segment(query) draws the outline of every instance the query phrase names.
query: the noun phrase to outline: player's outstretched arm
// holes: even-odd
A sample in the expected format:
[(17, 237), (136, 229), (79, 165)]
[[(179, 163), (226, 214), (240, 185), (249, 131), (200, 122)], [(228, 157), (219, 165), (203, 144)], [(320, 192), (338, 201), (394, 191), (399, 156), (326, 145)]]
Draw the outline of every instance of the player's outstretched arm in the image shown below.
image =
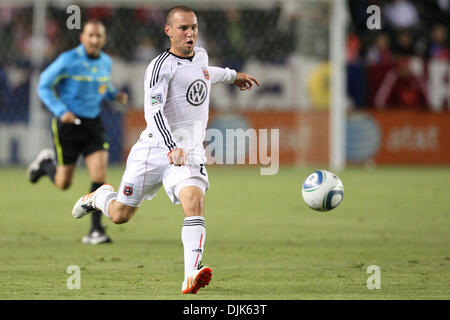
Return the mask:
[(250, 90), (252, 89), (254, 83), (255, 84), (260, 87), (260, 83), (253, 77), (245, 73), (237, 72), (236, 74), (236, 78), (233, 84), (239, 87), (241, 91)]

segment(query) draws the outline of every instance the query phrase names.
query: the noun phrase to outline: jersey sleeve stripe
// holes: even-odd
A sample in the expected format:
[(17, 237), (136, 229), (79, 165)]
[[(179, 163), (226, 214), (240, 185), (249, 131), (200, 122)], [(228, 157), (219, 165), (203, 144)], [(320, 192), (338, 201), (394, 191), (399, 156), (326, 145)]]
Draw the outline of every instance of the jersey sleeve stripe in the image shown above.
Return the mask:
[(156, 59), (156, 61), (153, 67), (151, 76), (150, 81), (150, 87), (152, 87), (152, 84), (155, 71), (159, 62), (162, 58), (164, 56), (165, 52), (163, 53), (161, 53)]
[(161, 68), (164, 61), (169, 55), (169, 53), (167, 52), (163, 53), (156, 63), (152, 73), (152, 75), (150, 87), (152, 87), (157, 83), (160, 71)]
[(154, 118), (155, 122), (159, 131), (163, 137), (165, 143), (169, 150), (176, 148), (176, 145), (173, 141), (170, 136), (170, 134), (166, 128), (165, 128), (164, 124), (160, 111), (154, 116)]
[(168, 142), (167, 137), (165, 133), (161, 128), (159, 121), (159, 118), (158, 120), (157, 115), (155, 115), (154, 118), (154, 120), (158, 129), (164, 140), (165, 145), (167, 146), (170, 151), (170, 146)]
[(160, 120), (161, 124), (162, 127), (165, 131), (168, 137), (169, 144), (173, 145), (173, 148), (176, 148), (176, 144), (174, 143), (171, 135), (169, 131), (166, 127), (162, 116), (161, 111), (158, 111), (158, 116)]
[(163, 59), (161, 62), (160, 67), (159, 67), (156, 75), (155, 84), (158, 82), (160, 71), (162, 66), (164, 62), (170, 55), (168, 52), (167, 54)]

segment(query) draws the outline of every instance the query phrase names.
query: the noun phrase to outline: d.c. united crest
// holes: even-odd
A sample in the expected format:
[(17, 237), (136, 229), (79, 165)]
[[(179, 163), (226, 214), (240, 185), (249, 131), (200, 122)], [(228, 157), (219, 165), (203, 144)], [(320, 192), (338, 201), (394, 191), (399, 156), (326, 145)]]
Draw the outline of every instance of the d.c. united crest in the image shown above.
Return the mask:
[(131, 196), (133, 193), (133, 184), (125, 184), (123, 188), (123, 192), (125, 196)]
[(203, 73), (206, 80), (209, 80), (210, 78), (210, 76), (207, 68), (202, 68)]

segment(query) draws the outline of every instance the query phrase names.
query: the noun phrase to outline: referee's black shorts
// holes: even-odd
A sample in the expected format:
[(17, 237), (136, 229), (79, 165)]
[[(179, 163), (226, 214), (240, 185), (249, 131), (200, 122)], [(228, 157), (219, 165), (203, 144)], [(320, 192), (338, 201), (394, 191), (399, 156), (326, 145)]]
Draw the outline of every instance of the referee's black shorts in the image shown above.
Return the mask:
[(96, 151), (109, 149), (109, 145), (107, 141), (106, 132), (100, 117), (92, 119), (78, 117), (81, 121), (80, 125), (62, 123), (59, 119), (53, 117), (51, 126), (54, 145), (56, 158), (59, 165), (64, 165), (75, 164), (80, 154), (81, 154), (85, 157)]

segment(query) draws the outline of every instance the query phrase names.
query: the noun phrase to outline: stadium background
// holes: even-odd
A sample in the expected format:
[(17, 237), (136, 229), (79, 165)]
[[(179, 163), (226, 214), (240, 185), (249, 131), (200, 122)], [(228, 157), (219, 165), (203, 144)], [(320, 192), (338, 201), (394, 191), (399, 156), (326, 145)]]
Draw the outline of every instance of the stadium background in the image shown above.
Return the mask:
[[(402, 1), (348, 1), (345, 5), (347, 20), (345, 51), (346, 90), (345, 103), (347, 125), (345, 150), (348, 163), (379, 164), (450, 164), (450, 116), (449, 43), (448, 30), (449, 16), (448, 1), (425, 1)], [(330, 46), (331, 1), (253, 1), (233, 2), (225, 6), (216, 1), (196, 1), (200, 27), (199, 45), (208, 49), (211, 65), (226, 66), (255, 75), (262, 83), (262, 87), (242, 96), (234, 87), (216, 86), (212, 91), (210, 127), (222, 130), (226, 128), (276, 128), (280, 130), (280, 164), (329, 164)], [(39, 72), (55, 59), (58, 54), (77, 45), (80, 30), (67, 30), (66, 21), (70, 15), (66, 10), (70, 4), (66, 1), (21, 1), (0, 3), (0, 165), (26, 165), (41, 147), (51, 146), (49, 123), (51, 116), (37, 98), (35, 86)], [(92, 18), (102, 19), (107, 28), (108, 39), (105, 49), (113, 58), (113, 82), (117, 88), (129, 92), (130, 106), (125, 110), (113, 103), (105, 103), (102, 115), (107, 128), (111, 146), (110, 162), (122, 163), (144, 124), (142, 76), (149, 61), (169, 45), (163, 30), (165, 10), (173, 4), (115, 1), (102, 5), (80, 1), (81, 21)], [(366, 23), (370, 14), (365, 11), (373, 3), (381, 8), (381, 30), (369, 30)], [(45, 19), (45, 25), (39, 25), (35, 19)]]

